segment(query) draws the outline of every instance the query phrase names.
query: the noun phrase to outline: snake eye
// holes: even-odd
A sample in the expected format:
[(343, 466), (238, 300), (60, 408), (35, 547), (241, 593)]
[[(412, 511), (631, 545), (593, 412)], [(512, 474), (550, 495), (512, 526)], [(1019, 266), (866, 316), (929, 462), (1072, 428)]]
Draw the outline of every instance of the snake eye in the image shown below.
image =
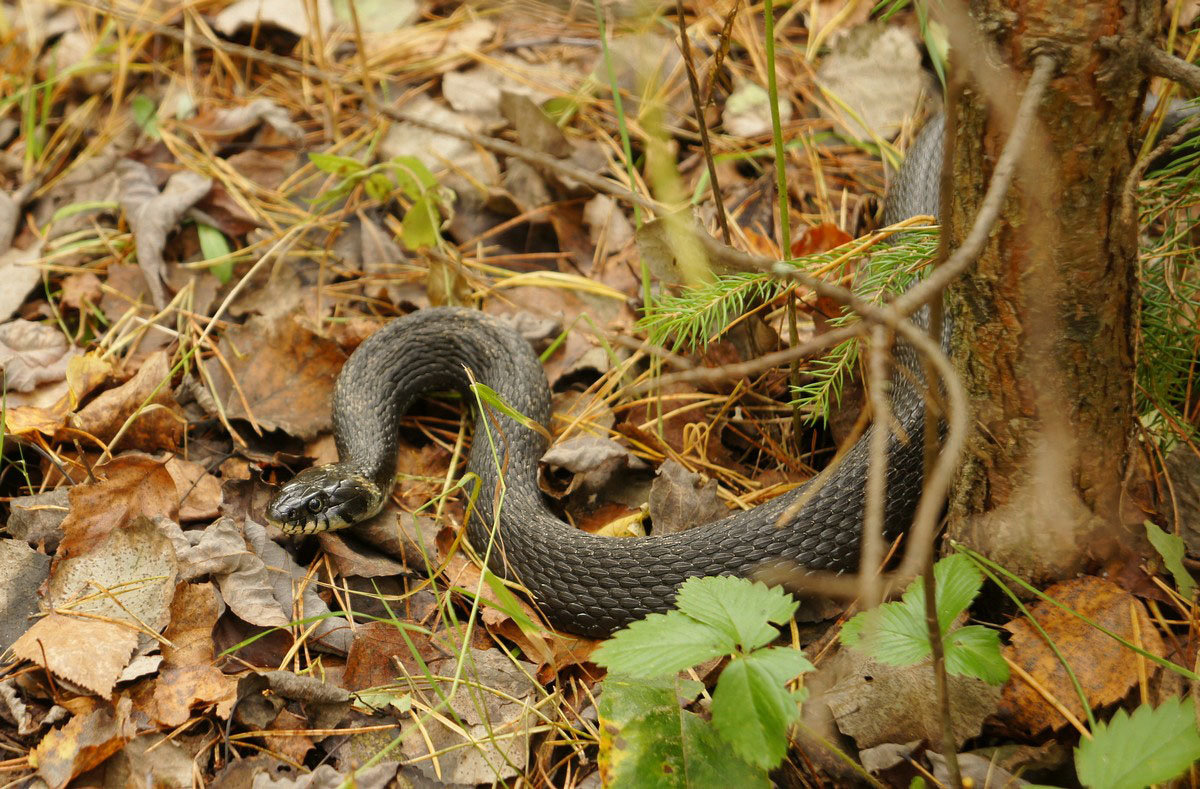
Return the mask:
[(320, 513), (325, 507), (324, 496), (317, 495), (308, 500), (306, 506), (309, 511), (314, 514)]

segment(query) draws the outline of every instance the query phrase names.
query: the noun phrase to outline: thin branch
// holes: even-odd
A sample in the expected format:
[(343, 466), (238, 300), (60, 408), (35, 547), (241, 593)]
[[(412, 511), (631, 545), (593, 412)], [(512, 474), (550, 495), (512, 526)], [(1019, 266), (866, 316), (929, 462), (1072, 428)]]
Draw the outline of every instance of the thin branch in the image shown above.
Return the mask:
[(1099, 48), (1111, 52), (1127, 52), (1131, 47), (1137, 54), (1139, 62), (1143, 69), (1150, 74), (1171, 80), (1187, 88), (1195, 95), (1200, 95), (1200, 68), (1166, 52), (1147, 41), (1133, 37), (1121, 36), (1108, 36), (1100, 39), (1097, 43)]
[(860, 603), (864, 608), (873, 608), (881, 602), (881, 586), (878, 575), (884, 552), (884, 518), (888, 463), (887, 448), (892, 418), (889, 399), (888, 356), (890, 341), (885, 328), (879, 324), (872, 327), (868, 371), (868, 392), (874, 426), (869, 435), (869, 456), (863, 533), (859, 571)]
[(1135, 210), (1138, 185), (1153, 162), (1168, 153), (1200, 126), (1200, 114), (1184, 123), (1166, 137), (1162, 139), (1158, 145), (1147, 154), (1138, 160), (1130, 172), (1124, 186), (1122, 198), (1122, 219), (1127, 222), (1133, 223)]
[(676, 0), (676, 12), (680, 36), (680, 45), (693, 103), (696, 114), (696, 121), (700, 136), (702, 149), (708, 170), (718, 223), (721, 229), (724, 243), (730, 246), (732, 242), (715, 163), (713, 157), (703, 105), (687, 32), (683, 4), (682, 0)]

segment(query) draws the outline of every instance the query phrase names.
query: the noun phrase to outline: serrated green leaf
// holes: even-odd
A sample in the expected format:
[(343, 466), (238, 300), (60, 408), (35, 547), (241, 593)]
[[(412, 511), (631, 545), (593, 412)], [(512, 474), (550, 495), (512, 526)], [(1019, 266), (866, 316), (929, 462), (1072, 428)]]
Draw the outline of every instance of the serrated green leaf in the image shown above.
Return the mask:
[(1168, 571), (1172, 574), (1179, 592), (1184, 598), (1192, 599), (1196, 586), (1195, 580), (1187, 570), (1182, 561), (1186, 551), (1184, 541), (1177, 535), (1169, 534), (1147, 519), (1144, 523), (1149, 541), (1162, 558)]
[(771, 642), (778, 637), (778, 630), (767, 622), (784, 623), (791, 618), (798, 604), (790, 594), (780, 588), (752, 582), (744, 578), (728, 576), (693, 577), (682, 584), (676, 597), (676, 607), (682, 612), (719, 630), (737, 643), (743, 651), (750, 651)]
[(1093, 789), (1139, 789), (1150, 784), (1168, 781), (1181, 773), (1200, 757), (1200, 736), (1196, 729), (1194, 701), (1171, 698), (1157, 708), (1142, 704), (1130, 717), (1123, 709), (1116, 712), (1107, 724), (1098, 724), (1094, 727), (1091, 740), (1084, 740), (1076, 750), (1076, 768), (1080, 782)]
[(598, 705), (601, 727), (599, 762), (606, 786), (619, 788), (728, 786), (733, 787), (766, 787), (770, 785), (766, 772), (731, 756), (726, 745), (709, 722), (681, 708), (677, 700), (679, 688), (669, 680), (647, 682), (609, 676), (604, 682)]
[(799, 708), (794, 697), (785, 686), (786, 682), (813, 666), (797, 651), (782, 647), (734, 657), (722, 671), (713, 695), (713, 725), (740, 758), (763, 769), (770, 769), (779, 764), (788, 749), (787, 728), (799, 717)]
[(416, 200), (406, 214), (402, 222), (401, 239), (409, 250), (415, 250), (432, 247), (438, 243), (440, 236), (438, 230), (440, 223), (440, 215), (435, 200), (432, 195), (426, 194)]
[(1000, 641), (998, 632), (981, 626), (966, 626), (950, 632), (945, 639), (945, 651), (946, 669), (950, 674), (974, 677), (994, 685), (1001, 685), (1009, 679), (1009, 668), (1002, 655)]
[[(930, 656), (932, 652), (925, 620), (925, 595), (922, 580), (917, 578), (907, 588), (900, 601), (883, 604), (877, 610), (860, 613), (844, 625), (841, 634), (843, 643), (866, 651), (879, 661), (898, 666), (911, 665)], [(949, 643), (951, 625), (970, 604), (982, 586), (982, 575), (966, 555), (956, 554), (936, 562), (934, 569), (937, 592), (937, 611), (945, 645)]]
[(200, 246), (204, 259), (208, 260), (222, 258), (228, 258), (224, 262), (211, 266), (209, 270), (222, 284), (228, 283), (232, 277), (233, 267), (233, 260), (228, 257), (232, 251), (227, 239), (221, 231), (205, 223), (198, 222), (196, 226)]
[(366, 166), (354, 158), (325, 153), (310, 152), (308, 156), (311, 163), (321, 171), (342, 177), (360, 173)]
[(612, 672), (636, 678), (668, 677), (703, 661), (733, 653), (735, 649), (734, 640), (718, 631), (677, 611), (664, 614), (652, 614), (642, 620), (634, 622), (616, 633), (592, 654), (591, 660)]

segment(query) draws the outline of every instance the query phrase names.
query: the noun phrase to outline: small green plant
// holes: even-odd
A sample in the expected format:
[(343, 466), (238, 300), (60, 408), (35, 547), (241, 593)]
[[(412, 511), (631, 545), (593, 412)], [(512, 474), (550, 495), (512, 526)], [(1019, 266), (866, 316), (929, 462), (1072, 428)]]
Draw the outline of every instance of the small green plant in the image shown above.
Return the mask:
[[(680, 587), (673, 612), (651, 615), (618, 632), (592, 655), (593, 661), (609, 670), (598, 706), (602, 725), (601, 762), (609, 786), (681, 786), (692, 785), (769, 786), (767, 771), (779, 764), (787, 751), (787, 730), (798, 717), (804, 690), (788, 690), (788, 682), (814, 668), (801, 651), (787, 647), (767, 647), (780, 636), (777, 626), (790, 620), (798, 604), (787, 592), (737, 577), (691, 578)], [(701, 683), (676, 678), (680, 672), (721, 656), (729, 658), (712, 693), (711, 722), (681, 707), (703, 692)]]
[[(968, 557), (956, 553), (935, 563), (936, 607), (947, 671), (951, 674), (974, 677), (993, 684), (1001, 684), (1008, 680), (1009, 671), (1001, 653), (999, 636), (996, 631), (977, 625), (955, 627), (954, 623), (980, 592), (984, 576)], [(840, 636), (844, 645), (864, 651), (880, 662), (897, 666), (911, 665), (930, 658), (933, 651), (925, 618), (925, 591), (921, 580), (911, 583), (899, 601), (888, 603), (855, 616), (843, 626)]]
[(337, 185), (321, 194), (313, 203), (318, 207), (326, 206), (344, 198), (361, 184), (370, 198), (383, 202), (398, 196), (406, 198), (410, 204), (402, 222), (401, 240), (411, 250), (435, 247), (441, 244), (442, 206), (449, 202), (434, 176), (420, 160), (412, 156), (399, 156), (369, 167), (353, 158), (328, 153), (309, 153), (309, 160), (321, 171), (337, 176), (341, 179)]
[(1107, 724), (1097, 723), (1092, 729), (1092, 737), (1081, 742), (1075, 753), (1077, 775), (1082, 784), (1093, 789), (1140, 789), (1151, 784), (1168, 781), (1182, 773), (1200, 758), (1200, 735), (1197, 731), (1194, 699), (1170, 698), (1156, 709), (1144, 703), (1130, 715), (1123, 709), (1117, 711)]

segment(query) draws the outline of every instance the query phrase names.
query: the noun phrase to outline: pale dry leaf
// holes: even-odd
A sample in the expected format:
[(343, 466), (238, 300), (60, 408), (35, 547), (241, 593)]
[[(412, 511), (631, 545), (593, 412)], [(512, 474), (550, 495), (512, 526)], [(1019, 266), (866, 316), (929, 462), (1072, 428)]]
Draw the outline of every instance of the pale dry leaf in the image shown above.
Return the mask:
[(4, 369), (5, 389), (21, 392), (29, 392), (41, 384), (65, 381), (69, 358), (79, 352), (72, 347), (57, 326), (45, 325), (19, 319), (0, 325), (0, 364)]
[(7, 320), (14, 315), (41, 279), (41, 273), (37, 265), (42, 253), (42, 242), (39, 241), (26, 249), (11, 247), (0, 255), (0, 320)]
[(24, 542), (19, 539), (6, 539), (0, 542), (0, 652), (7, 649), (30, 627), (30, 618), (38, 610), (38, 589), (49, 575), (50, 557), (33, 550)]
[(303, 129), (292, 120), (286, 109), (270, 99), (260, 98), (246, 104), (237, 106), (208, 108), (187, 124), (207, 136), (217, 138), (232, 138), (243, 134), (263, 123), (267, 124), (284, 137), (293, 141), (300, 141), (304, 135)]
[[(448, 696), (448, 707), (465, 726), (453, 729), (436, 720), (427, 725), (427, 738), (407, 737), (401, 746), (406, 756), (415, 760), (428, 777), (450, 782), (470, 785), (503, 781), (521, 773), (527, 764), (530, 729), (536, 721), (531, 709), (537, 698), (537, 687), (533, 679), (534, 665), (523, 661), (513, 661), (498, 650), (471, 649), (464, 657), (468, 662), (462, 671), (472, 682), (459, 683), (453, 693), (456, 656), (429, 663), (432, 675), (448, 679), (434, 679), (438, 689), (430, 689), (424, 679), (410, 688), (413, 694), (434, 705)], [(440, 774), (435, 776), (427, 760), (430, 747), (439, 752)]]
[(172, 372), (169, 358), (166, 352), (158, 351), (149, 356), (131, 379), (119, 386), (102, 393), (72, 417), (72, 424), (77, 428), (93, 435), (106, 442), (111, 441), (130, 418), (135, 419), (122, 436), (121, 447), (153, 451), (159, 449), (174, 450), (183, 436), (184, 424), (180, 408), (171, 393), (170, 382)]
[(352, 15), (349, 6), (350, 0), (332, 0), (334, 13), (339, 21), (348, 25), (353, 24), (355, 15), (366, 39), (372, 33), (377, 37), (381, 34), (405, 28), (417, 19), (419, 12), (416, 0), (354, 0), (354, 14)]
[(344, 786), (353, 786), (357, 789), (382, 789), (394, 785), (414, 785), (411, 781), (392, 784), (397, 777), (398, 761), (385, 761), (363, 769), (354, 770), (352, 778), (350, 771), (340, 772), (330, 764), (322, 764), (310, 773), (293, 777), (284, 775), (276, 777), (264, 772), (255, 776), (251, 789), (337, 789)]
[(148, 166), (127, 158), (117, 165), (120, 189), (119, 201), (135, 239), (138, 264), (145, 278), (155, 306), (161, 309), (167, 304), (165, 287), (167, 268), (163, 253), (169, 233), (174, 230), (182, 216), (209, 192), (212, 186), (212, 180), (190, 170), (173, 173), (160, 194)]
[[(460, 170), (488, 185), (495, 185), (499, 180), (490, 156), (485, 156), (467, 141), (435, 132), (408, 122), (392, 124), (379, 146), (381, 159), (390, 159), (397, 156), (414, 156), (434, 173), (445, 170), (448, 163), (453, 162), (456, 170)], [(421, 94), (402, 107), (405, 113), (451, 128), (478, 133), (483, 129), (479, 118), (463, 113), (458, 113)]]
[[(835, 120), (857, 139), (891, 138), (912, 113), (922, 95), (931, 87), (921, 64), (921, 52), (909, 33), (896, 26), (862, 25), (839, 41), (817, 69), (817, 81), (821, 88), (834, 99), (819, 108), (822, 116)], [(842, 104), (849, 108), (857, 119), (843, 109)]]
[(97, 620), (52, 613), (38, 621), (12, 645), (12, 652), (18, 659), (27, 660), (50, 670), (53, 674), (90, 691), (99, 697), (109, 697), (138, 645), (138, 633), (133, 629)]
[(147, 517), (140, 517), (124, 528), (114, 530), (90, 552), (70, 555), (57, 563), (49, 584), (46, 601), (49, 606), (59, 611), (103, 617), (113, 623), (124, 623), (130, 628), (147, 628), (158, 633), (166, 624), (179, 568), (173, 544), (163, 530)]
[[(772, 121), (769, 96), (766, 90), (753, 82), (746, 81), (731, 93), (726, 101), (722, 116), (722, 123), (726, 132), (737, 137), (755, 137), (770, 133), (772, 129)], [(792, 105), (781, 95), (777, 102), (781, 122), (785, 123), (791, 120), (793, 113)]]
[[(213, 20), (213, 28), (229, 38), (244, 30), (262, 25), (273, 26), (303, 38), (309, 37), (316, 26), (307, 11), (313, 6), (303, 0), (237, 0), (224, 8)], [(329, 32), (335, 21), (330, 0), (316, 0), (315, 6), (321, 30)]]
[[(856, 650), (841, 650), (835, 670), (844, 677), (820, 697), (832, 713), (839, 729), (854, 739), (860, 748), (870, 748), (885, 743), (904, 743), (918, 736), (932, 743), (941, 742), (941, 721), (937, 705), (929, 702), (936, 697), (935, 678), (930, 666), (924, 663), (903, 667), (882, 664)], [(950, 694), (953, 699), (952, 720), (957, 745), (979, 734), (984, 720), (995, 711), (1001, 692), (1000, 688), (974, 678), (954, 675), (948, 677)]]
[(10, 500), (10, 513), (6, 528), (8, 534), (32, 546), (43, 545), (46, 551), (52, 553), (60, 542), (62, 535), (61, 526), (69, 511), (69, 488), (63, 487), (45, 493), (16, 497)]
[[(348, 651), (352, 640), (352, 628), (345, 618), (331, 615), (330, 608), (318, 594), (318, 587), (309, 579), (307, 570), (296, 563), (282, 547), (270, 539), (264, 527), (252, 521), (247, 521), (244, 526), (247, 544), (257, 555), (261, 556), (268, 569), (268, 581), (272, 586), (276, 599), (285, 611), (295, 612), (297, 618), (324, 617), (317, 621), (309, 638), (312, 644), (327, 651), (331, 650), (344, 654)], [(298, 601), (295, 595), (296, 590), (303, 588), (303, 593)]]
[(606, 195), (596, 195), (585, 204), (583, 214), (585, 223), (589, 230), (589, 237), (593, 244), (603, 248), (609, 254), (622, 250), (634, 237), (634, 228), (613, 198)]
[(274, 596), (267, 568), (262, 558), (248, 548), (246, 541), (237, 525), (231, 518), (223, 517), (199, 533), (189, 531), (188, 538), (198, 540), (191, 548), (181, 553), (182, 580), (193, 581), (208, 576), (217, 584), (227, 605), (243, 621), (263, 627), (283, 627), (291, 620)]

